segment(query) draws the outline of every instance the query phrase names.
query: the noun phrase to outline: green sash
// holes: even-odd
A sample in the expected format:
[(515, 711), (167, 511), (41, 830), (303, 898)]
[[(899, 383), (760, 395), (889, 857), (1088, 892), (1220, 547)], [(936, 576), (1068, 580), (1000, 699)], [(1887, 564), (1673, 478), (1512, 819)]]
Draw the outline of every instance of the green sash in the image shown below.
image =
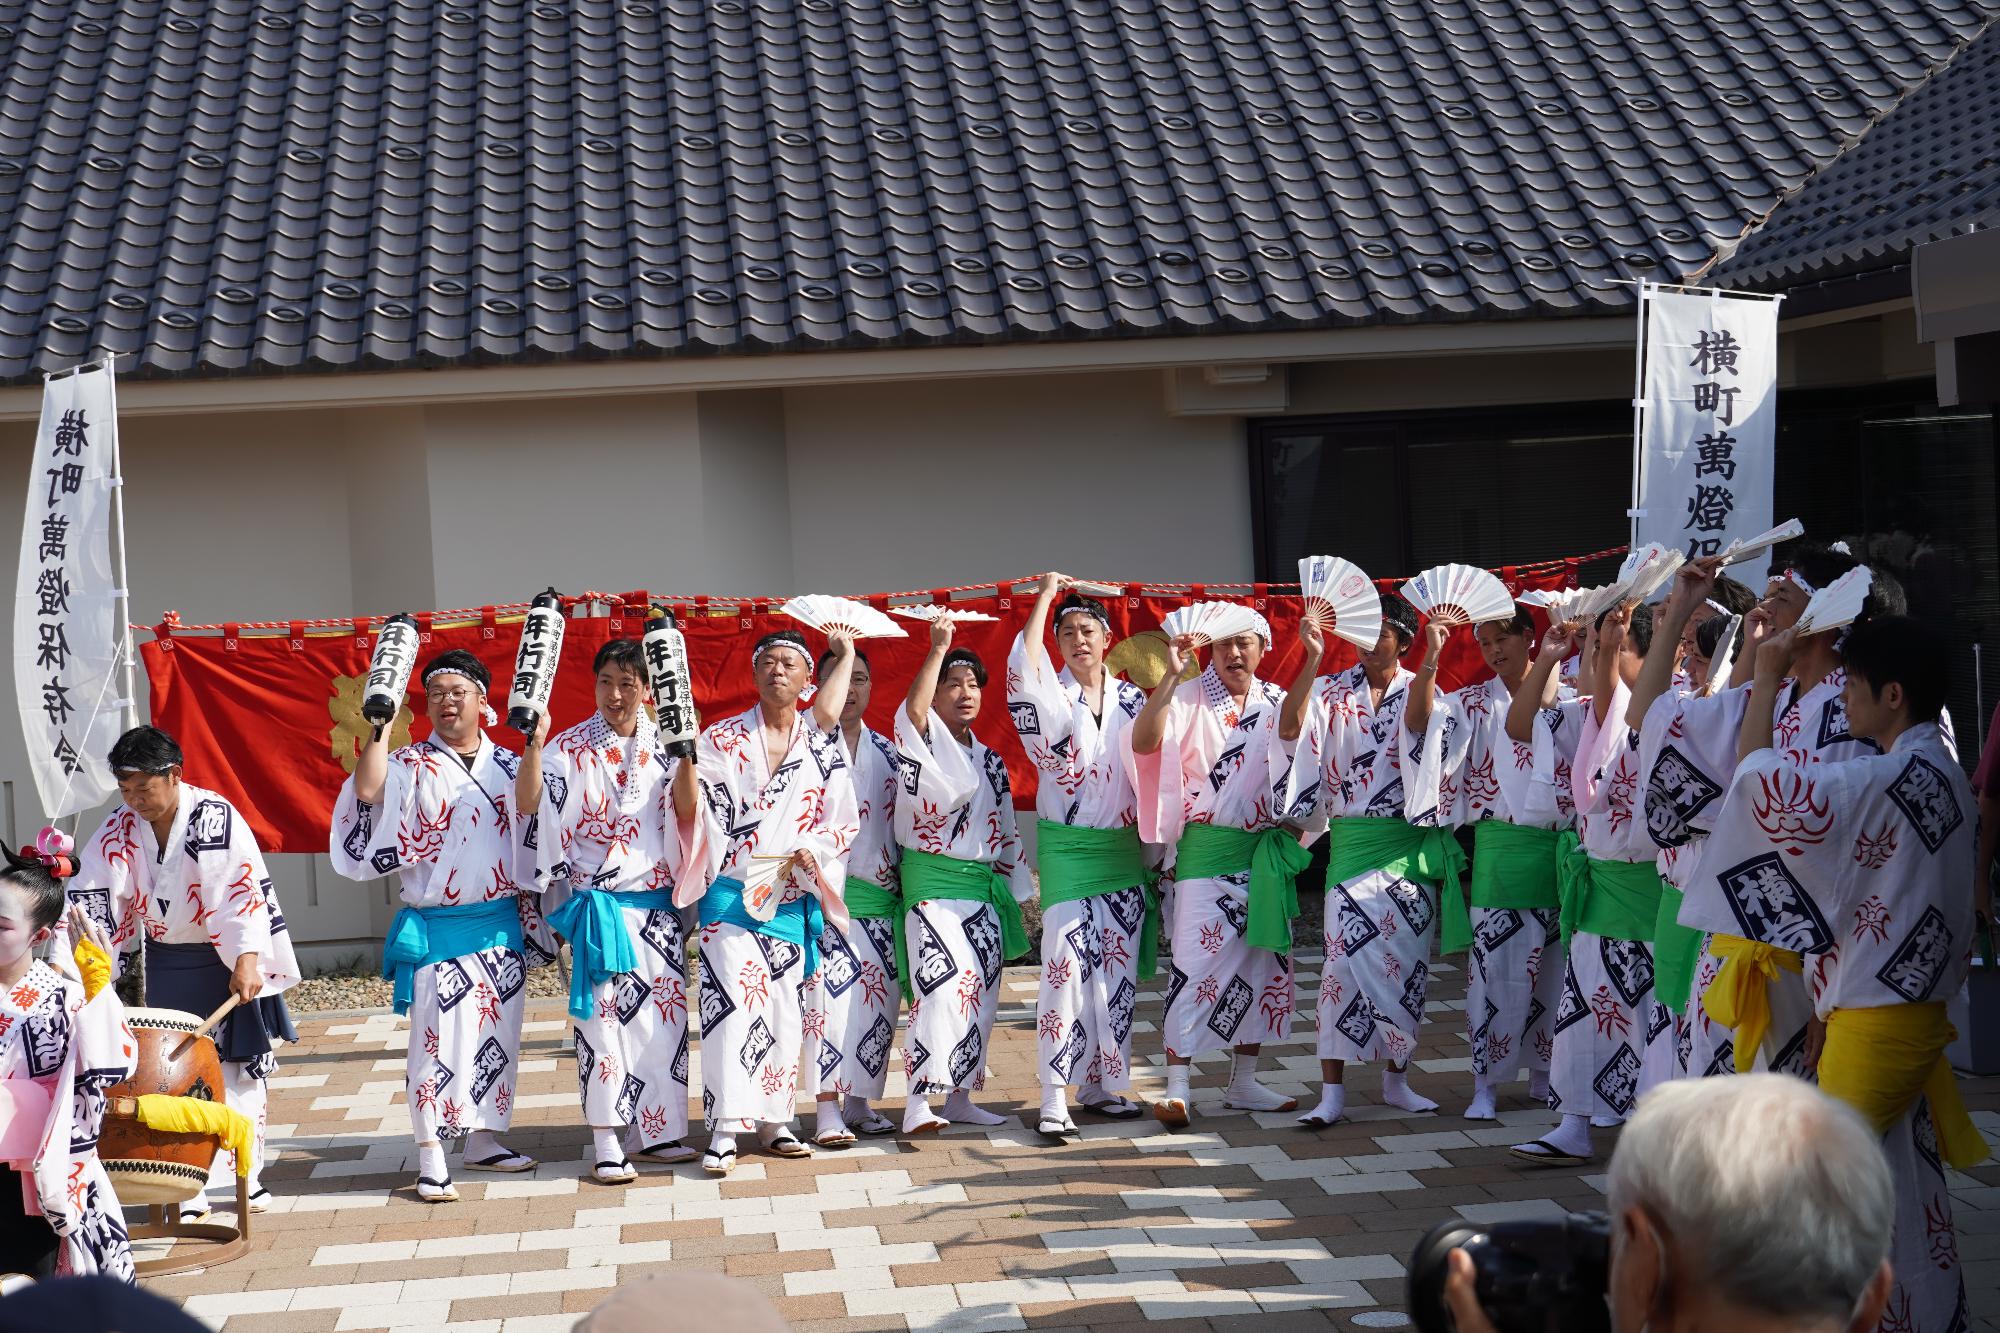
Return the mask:
[[(1523, 826), (1497, 819), (1485, 819), (1473, 825), (1470, 905), (1484, 909), (1546, 909), (1558, 907), (1558, 835), (1556, 830)], [(1468, 949), (1472, 941), (1469, 918), (1456, 917), (1448, 911), (1438, 947), (1442, 954)], [(1463, 936), (1453, 934), (1454, 922), (1463, 919), (1466, 925)]]
[(1291, 948), (1291, 923), (1299, 914), (1296, 876), (1310, 863), (1310, 854), (1291, 831), (1276, 827), (1257, 832), (1209, 823), (1186, 824), (1176, 849), (1174, 874), (1178, 880), (1213, 878), (1249, 871), (1247, 941), (1252, 947), (1288, 954)]
[[(925, 901), (951, 900), (985, 902), (994, 908), (1002, 931), (1003, 957), (1010, 960), (1024, 955), (1030, 947), (1021, 910), (1005, 880), (997, 874), (990, 863), (961, 859), (904, 848), (900, 867), (905, 911)], [(906, 1000), (915, 1000), (905, 946), (897, 960)]]
[(1142, 889), (1145, 907), (1139, 946), (1138, 979), (1151, 981), (1157, 973), (1157, 949), (1160, 926), (1156, 877), (1145, 870), (1137, 829), (1131, 825), (1109, 829), (1072, 826), (1039, 818), (1037, 826), (1040, 901), (1044, 907), (1138, 887)]
[(1682, 891), (1663, 882), (1654, 925), (1653, 939), (1656, 997), (1677, 1015), (1684, 1015), (1691, 996), (1692, 984), (1705, 936), (1704, 931), (1680, 925), (1677, 918), (1683, 899)]
[(1400, 878), (1424, 881), (1439, 889), (1441, 938), (1470, 940), (1470, 926), (1461, 886), (1466, 859), (1451, 829), (1438, 827), (1415, 827), (1398, 818), (1348, 816), (1330, 820), (1327, 883), (1332, 886), (1374, 871), (1384, 871)]
[(1586, 858), (1579, 875), (1574, 858), (1566, 856), (1561, 865), (1565, 938), (1578, 931), (1606, 938), (1650, 943), (1654, 938), (1663, 885), (1654, 862), (1633, 863)]
[(884, 889), (876, 883), (849, 876), (845, 882), (843, 898), (851, 917), (857, 919), (882, 919), (892, 922), (894, 944), (891, 965), (897, 969), (899, 984), (907, 971), (905, 936), (905, 916), (899, 895)]

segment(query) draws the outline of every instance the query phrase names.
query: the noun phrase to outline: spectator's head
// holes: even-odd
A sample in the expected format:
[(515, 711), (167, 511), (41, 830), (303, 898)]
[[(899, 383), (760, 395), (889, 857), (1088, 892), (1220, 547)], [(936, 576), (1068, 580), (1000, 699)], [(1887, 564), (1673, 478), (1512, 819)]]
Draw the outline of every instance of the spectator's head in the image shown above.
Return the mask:
[(108, 755), (108, 763), (125, 804), (141, 818), (155, 823), (174, 814), (178, 807), (184, 755), (181, 748), (172, 736), (155, 726), (143, 725), (130, 729), (118, 738)]
[(1895, 1214), (1895, 1187), (1877, 1135), (1849, 1108), (1797, 1078), (1777, 1073), (1668, 1082), (1649, 1093), (1623, 1131), (1610, 1165), (1608, 1194), (1612, 1221), (1610, 1296), (1614, 1329), (1626, 1332), (1751, 1326), (1863, 1333), (1876, 1328), (1889, 1295), (1892, 1275), (1887, 1260)]
[(1846, 676), (1842, 694), (1850, 733), (1873, 740), (1887, 749), (1897, 735), (1912, 725), (1937, 721), (1943, 709), (1948, 686), (1947, 647), (1942, 635), (1924, 623), (1906, 616), (1888, 615), (1852, 627), (1841, 644)]

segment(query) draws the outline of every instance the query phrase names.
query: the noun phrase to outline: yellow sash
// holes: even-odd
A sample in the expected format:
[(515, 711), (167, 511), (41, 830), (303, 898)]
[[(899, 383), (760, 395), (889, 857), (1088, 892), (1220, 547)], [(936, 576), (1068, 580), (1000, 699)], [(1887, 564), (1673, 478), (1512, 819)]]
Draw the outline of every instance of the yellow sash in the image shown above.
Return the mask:
[(1821, 1090), (1855, 1108), (1882, 1134), (1895, 1125), (1920, 1096), (1927, 1098), (1943, 1157), (1958, 1169), (1965, 1170), (1988, 1158), (1988, 1146), (1968, 1116), (1944, 1050), (1956, 1034), (1942, 1001), (1855, 1009), (1836, 1009), (1827, 1021), (1827, 1034), (1817, 1073)]
[(1701, 1002), (1710, 1019), (1734, 1031), (1733, 1043), (1737, 1073), (1753, 1071), (1755, 1058), (1770, 1028), (1769, 985), (1778, 979), (1779, 969), (1801, 975), (1803, 968), (1801, 954), (1734, 936), (1719, 934), (1711, 936), (1709, 950), (1722, 964)]
[(256, 1129), (252, 1121), (240, 1112), (223, 1104), (193, 1098), (156, 1094), (142, 1094), (137, 1099), (137, 1119), (149, 1127), (166, 1132), (214, 1135), (234, 1153), (237, 1173), (246, 1176), (250, 1170)]

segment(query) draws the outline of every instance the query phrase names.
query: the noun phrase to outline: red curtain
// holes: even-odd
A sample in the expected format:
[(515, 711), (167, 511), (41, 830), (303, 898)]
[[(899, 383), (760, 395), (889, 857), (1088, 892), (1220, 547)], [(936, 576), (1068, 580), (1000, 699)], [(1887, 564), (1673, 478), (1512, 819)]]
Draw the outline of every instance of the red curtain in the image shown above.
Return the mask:
[[(311, 852), (325, 849), (332, 804), (367, 731), (358, 711), (374, 638), (362, 625), (341, 631), (311, 630), (302, 621), (285, 632), (246, 634), (227, 624), (203, 633), (163, 624), (142, 651), (151, 686), (153, 719), (185, 748), (187, 780), (223, 793), (245, 813), (269, 852)], [(741, 711), (754, 702), (749, 656), (756, 639), (778, 628), (799, 628), (767, 602), (736, 608), (679, 607), (701, 717), (709, 723)], [(1014, 736), (1004, 698), (1005, 659), (1032, 603), (1032, 596), (997, 593), (953, 600), (953, 606), (994, 614), (996, 622), (961, 624), (956, 642), (979, 652), (993, 676), (976, 730), (983, 740), (1008, 758), (1018, 804), (1032, 809), (1035, 777)], [(581, 721), (594, 707), (591, 659), (606, 640), (643, 634), (644, 596), (632, 593), (622, 614), (570, 619), (551, 708), (555, 731)], [(1215, 595), (1198, 587), (1163, 595), (1136, 589), (1107, 601), (1114, 629), (1113, 669), (1144, 685), (1156, 681), (1165, 657), (1158, 619), (1181, 605)], [(868, 723), (885, 734), (927, 646), (927, 627), (911, 620), (909, 638), (862, 641), (874, 678)], [(453, 647), (471, 651), (489, 666), (499, 691), (511, 675), (519, 628), (487, 611), (478, 622), (432, 628), (426, 615), (420, 661)], [(1253, 593), (1244, 597), (1270, 620), (1276, 641), (1258, 674), (1286, 682), (1297, 672), (1300, 598)], [(1453, 635), (1439, 676), (1444, 689), (1455, 688), (1487, 674), (1470, 632)], [(1577, 561), (1498, 571), (1515, 591), (1571, 585)], [(1324, 673), (1353, 664), (1353, 648), (1330, 636)], [(429, 733), (419, 697), (413, 693), (410, 739)], [(523, 739), (503, 725), (491, 730), (496, 742), (518, 750)], [(504, 716), (503, 693), (491, 701)]]

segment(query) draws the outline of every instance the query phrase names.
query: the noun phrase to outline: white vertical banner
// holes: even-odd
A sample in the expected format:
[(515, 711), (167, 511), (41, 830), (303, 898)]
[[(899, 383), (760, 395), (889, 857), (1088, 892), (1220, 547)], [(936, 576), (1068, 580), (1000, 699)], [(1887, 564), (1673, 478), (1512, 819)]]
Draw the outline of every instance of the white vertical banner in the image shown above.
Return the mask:
[(1647, 283), (1640, 287), (1641, 348), (1635, 412), (1635, 463), (1632, 541), (1634, 548), (1653, 541), (1695, 557), (1717, 553), (1732, 540), (1757, 536), (1771, 527), (1776, 411), (1777, 321), (1781, 298)]
[(27, 750), (46, 818), (53, 819), (95, 806), (116, 791), (105, 755), (122, 730), (129, 685), (120, 681), (127, 636), (119, 617), (124, 592), (114, 581), (111, 542), (118, 471), (115, 393), (109, 364), (48, 377), (28, 485), (17, 585), (14, 663), (17, 696)]

